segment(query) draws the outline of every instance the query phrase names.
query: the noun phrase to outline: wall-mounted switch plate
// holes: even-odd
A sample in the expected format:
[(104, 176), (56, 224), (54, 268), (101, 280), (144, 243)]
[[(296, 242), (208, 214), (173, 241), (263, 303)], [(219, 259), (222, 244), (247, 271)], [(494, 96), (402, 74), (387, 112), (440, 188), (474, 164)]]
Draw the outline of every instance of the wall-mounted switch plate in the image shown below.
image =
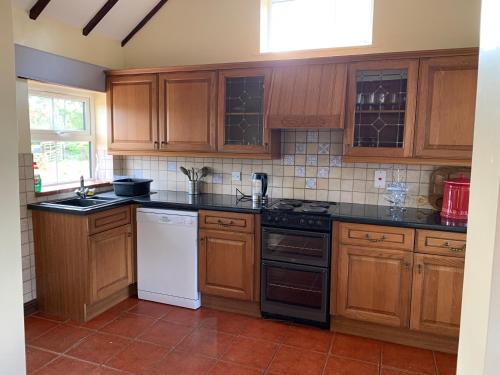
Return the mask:
[(381, 189), (385, 188), (386, 184), (386, 171), (382, 170), (376, 170), (374, 176), (374, 187), (380, 189)]
[(241, 181), (241, 172), (232, 172), (232, 181)]

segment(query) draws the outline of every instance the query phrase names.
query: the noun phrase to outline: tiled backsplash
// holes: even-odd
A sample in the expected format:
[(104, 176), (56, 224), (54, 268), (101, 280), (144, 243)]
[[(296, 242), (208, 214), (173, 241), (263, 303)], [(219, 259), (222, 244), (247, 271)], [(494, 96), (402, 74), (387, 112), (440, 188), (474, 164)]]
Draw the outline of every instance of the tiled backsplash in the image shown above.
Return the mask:
[[(282, 132), (282, 158), (275, 160), (228, 159), (216, 158), (162, 157), (121, 157), (122, 169), (115, 169), (115, 174), (120, 174), (153, 179), (152, 189), (186, 191), (186, 178), (179, 170), (179, 166), (199, 168), (206, 165), (211, 168), (212, 172), (202, 185), (202, 191), (211, 193), (234, 194), (236, 187), (247, 194), (251, 193), (251, 173), (256, 172), (266, 172), (269, 176), (269, 195), (274, 198), (289, 198), (336, 201), (369, 204), (387, 205), (384, 195), (384, 189), (374, 188), (374, 174), (376, 170), (385, 170), (387, 174), (387, 182), (391, 182), (393, 172), (398, 166), (409, 187), (408, 207), (430, 207), (427, 199), (430, 175), (435, 167), (431, 166), (354, 163), (343, 163), (341, 159), (343, 134), (343, 130), (312, 130), (308, 131), (288, 130)], [(241, 181), (232, 181), (232, 172), (241, 172)]]

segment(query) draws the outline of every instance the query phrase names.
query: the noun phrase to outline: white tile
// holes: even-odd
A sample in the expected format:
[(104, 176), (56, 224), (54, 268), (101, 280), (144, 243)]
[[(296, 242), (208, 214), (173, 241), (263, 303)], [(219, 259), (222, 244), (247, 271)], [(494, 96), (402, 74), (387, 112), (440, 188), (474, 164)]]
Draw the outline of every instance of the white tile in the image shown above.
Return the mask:
[(305, 177), (305, 167), (300, 166), (296, 166), (295, 169), (295, 176), (298, 177)]
[(317, 183), (317, 182), (316, 178), (306, 178), (305, 183), (306, 190), (307, 189), (316, 189)]

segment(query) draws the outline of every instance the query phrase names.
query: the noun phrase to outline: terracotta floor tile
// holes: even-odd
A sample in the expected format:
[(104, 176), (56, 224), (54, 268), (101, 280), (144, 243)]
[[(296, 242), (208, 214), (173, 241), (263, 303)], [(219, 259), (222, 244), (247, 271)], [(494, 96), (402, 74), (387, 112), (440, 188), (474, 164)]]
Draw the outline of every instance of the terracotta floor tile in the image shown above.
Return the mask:
[(381, 342), (360, 337), (340, 334), (335, 334), (331, 350), (331, 353), (338, 356), (370, 362), (377, 364), (380, 364), (381, 354)]
[(124, 312), (129, 310), (137, 305), (139, 301), (136, 297), (131, 297), (126, 299), (114, 306), (110, 309), (108, 311), (120, 312)]
[(163, 347), (148, 343), (140, 342), (133, 342), (133, 343), (108, 361), (105, 365), (116, 369), (131, 372), (135, 374), (140, 374), (149, 375), (153, 369), (168, 352), (169, 350)]
[(51, 330), (32, 342), (32, 345), (38, 347), (60, 353), (67, 351), (72, 346), (82, 339), (92, 334), (92, 331), (83, 328), (75, 327), (70, 325), (62, 324)]
[(212, 329), (227, 333), (236, 335), (241, 333), (247, 324), (253, 320), (248, 317), (242, 315), (224, 312), (216, 312), (216, 313), (204, 320), (201, 326), (203, 328)]
[(160, 318), (164, 316), (169, 312), (173, 310), (173, 307), (169, 305), (158, 303), (147, 301), (138, 300), (138, 302), (135, 306), (128, 310), (129, 313), (133, 313), (142, 315), (146, 315), (156, 319)]
[(287, 346), (282, 346), (278, 351), (269, 368), (269, 373), (277, 374), (298, 375), (311, 375), (322, 374), (323, 369), (328, 355), (320, 353)]
[(36, 375), (88, 375), (94, 370), (98, 368), (96, 365), (81, 361), (63, 357), (60, 357), (46, 366), (40, 370), (36, 372)]
[(169, 321), (193, 327), (197, 327), (206, 319), (215, 313), (211, 310), (201, 308), (197, 310), (187, 309), (188, 308), (173, 307), (171, 311), (166, 314), (167, 315), (161, 319), (164, 320)]
[(68, 321), (68, 319), (54, 315), (41, 312), (38, 312), (32, 315), (32, 316), (49, 320), (60, 323)]
[(107, 325), (102, 328), (101, 331), (104, 332), (123, 336), (127, 337), (134, 338), (138, 336), (144, 332), (155, 321), (150, 317), (127, 313), (124, 313)]
[(391, 367), (404, 370), (429, 374), (435, 374), (435, 370), (433, 353), (428, 350), (421, 349), (394, 344), (384, 343), (382, 347), (382, 365), (385, 367)]
[(321, 352), (328, 353), (333, 335), (330, 331), (313, 328), (298, 326), (291, 326), (284, 340), (284, 344)]
[(282, 342), (289, 328), (289, 325), (279, 322), (272, 321), (268, 320), (258, 319), (253, 319), (246, 323), (242, 330), (241, 335), (257, 339), (261, 339), (276, 342)]
[(438, 372), (438, 375), (456, 375), (457, 356), (455, 355), (437, 352), (434, 353)]
[(25, 319), (25, 339), (27, 343), (31, 343), (32, 341), (48, 331), (49, 330), (55, 328), (58, 324), (58, 323), (44, 319), (39, 318), (32, 316)]
[(149, 342), (168, 347), (173, 347), (179, 344), (193, 329), (193, 328), (179, 324), (160, 320), (155, 323), (144, 332), (138, 339), (140, 340)]
[(26, 347), (26, 357), (27, 373), (29, 374), (40, 368), (57, 357), (57, 355), (45, 351), (30, 347)]
[(263, 373), (263, 371), (257, 369), (244, 366), (234, 363), (225, 362), (219, 361), (213, 369), (208, 373), (211, 375), (258, 375)]
[(89, 329), (97, 330), (100, 329), (111, 322), (111, 321), (116, 319), (122, 312), (111, 310), (107, 310), (109, 311), (104, 312), (93, 319), (85, 323), (76, 322), (71, 320), (66, 324), (68, 324)]
[(112, 335), (97, 333), (86, 338), (66, 353), (66, 354), (83, 360), (100, 364), (104, 363), (113, 356), (122, 350), (131, 343), (131, 340)]
[(406, 371), (394, 369), (392, 368), (386, 368), (382, 367), (380, 371), (380, 375), (414, 375), (417, 373), (410, 373)]
[(130, 373), (121, 371), (121, 370), (114, 369), (102, 366), (100, 366), (89, 374), (90, 375), (130, 375)]
[(376, 364), (361, 362), (354, 360), (332, 356), (329, 356), (325, 370), (324, 375), (378, 375), (378, 365)]
[(204, 355), (215, 358), (221, 357), (229, 348), (235, 338), (234, 336), (224, 333), (211, 330), (197, 329), (182, 341), (177, 348), (179, 350)]
[(206, 374), (215, 364), (217, 360), (184, 352), (175, 352), (175, 351), (168, 354), (155, 368), (151, 373), (153, 375), (197, 375)]
[(268, 367), (276, 352), (278, 345), (272, 342), (243, 337), (238, 337), (233, 343), (227, 353), (222, 357), (226, 361), (233, 362), (247, 366), (257, 368), (264, 370)]

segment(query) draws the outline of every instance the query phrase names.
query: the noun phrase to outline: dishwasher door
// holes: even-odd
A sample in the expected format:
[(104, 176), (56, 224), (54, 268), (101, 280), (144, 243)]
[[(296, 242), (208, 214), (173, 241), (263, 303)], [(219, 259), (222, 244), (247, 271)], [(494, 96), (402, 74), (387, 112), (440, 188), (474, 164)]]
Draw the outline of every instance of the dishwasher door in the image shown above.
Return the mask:
[(158, 209), (138, 208), (137, 213), (137, 261), (138, 283), (138, 296), (142, 299), (196, 309), (200, 306), (200, 295), (198, 291), (198, 261), (197, 256), (198, 234), (198, 213), (190, 211), (164, 210)]

